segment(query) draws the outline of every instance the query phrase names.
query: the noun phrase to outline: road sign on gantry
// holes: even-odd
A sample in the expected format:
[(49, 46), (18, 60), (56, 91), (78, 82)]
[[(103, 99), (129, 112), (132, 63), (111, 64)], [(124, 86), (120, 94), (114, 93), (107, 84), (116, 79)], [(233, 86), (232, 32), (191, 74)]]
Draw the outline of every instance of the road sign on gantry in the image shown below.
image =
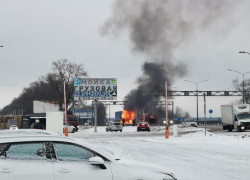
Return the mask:
[(74, 96), (74, 100), (78, 100), (80, 98), (86, 100), (117, 100), (117, 79), (115, 78), (75, 78), (74, 81), (74, 89), (75, 87)]

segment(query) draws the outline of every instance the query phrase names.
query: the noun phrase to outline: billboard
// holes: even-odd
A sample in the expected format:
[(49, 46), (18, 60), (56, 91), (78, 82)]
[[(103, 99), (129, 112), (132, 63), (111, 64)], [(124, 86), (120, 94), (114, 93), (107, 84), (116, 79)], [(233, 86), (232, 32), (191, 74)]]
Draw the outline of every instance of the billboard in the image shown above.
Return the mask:
[(80, 98), (86, 100), (117, 100), (117, 79), (115, 78), (75, 78), (74, 81), (74, 89), (75, 87), (74, 96), (74, 100), (78, 100)]

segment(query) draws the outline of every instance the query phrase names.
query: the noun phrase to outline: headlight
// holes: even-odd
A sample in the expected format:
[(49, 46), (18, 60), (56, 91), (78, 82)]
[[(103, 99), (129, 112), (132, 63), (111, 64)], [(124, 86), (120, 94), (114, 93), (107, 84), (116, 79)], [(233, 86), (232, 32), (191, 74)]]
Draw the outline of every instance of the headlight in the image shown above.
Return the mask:
[(76, 127), (79, 128), (79, 126)]

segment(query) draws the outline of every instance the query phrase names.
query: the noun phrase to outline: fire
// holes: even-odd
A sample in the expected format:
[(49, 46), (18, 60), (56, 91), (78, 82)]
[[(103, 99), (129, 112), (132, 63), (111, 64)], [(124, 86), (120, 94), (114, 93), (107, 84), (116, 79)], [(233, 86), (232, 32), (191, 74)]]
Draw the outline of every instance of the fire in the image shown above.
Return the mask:
[[(124, 110), (122, 114), (122, 120), (123, 118), (125, 120), (125, 124), (132, 124), (134, 119), (135, 119), (135, 113), (132, 111), (128, 111)], [(122, 121), (121, 122), (122, 124)]]

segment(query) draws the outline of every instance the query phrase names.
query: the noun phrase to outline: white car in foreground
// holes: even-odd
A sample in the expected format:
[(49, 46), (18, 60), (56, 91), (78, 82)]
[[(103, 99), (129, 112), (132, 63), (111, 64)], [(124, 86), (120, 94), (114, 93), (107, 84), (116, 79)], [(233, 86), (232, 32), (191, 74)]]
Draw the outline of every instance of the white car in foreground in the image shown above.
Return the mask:
[(91, 180), (176, 180), (176, 178), (171, 174), (167, 172), (161, 167), (130, 161), (123, 160), (114, 158), (111, 154), (101, 151), (97, 148), (95, 148), (79, 140), (62, 136), (46, 135), (38, 135), (34, 136), (25, 134), (25, 135), (0, 137), (0, 179), (7, 180), (70, 180), (68, 179), (80, 180), (84, 179)]

